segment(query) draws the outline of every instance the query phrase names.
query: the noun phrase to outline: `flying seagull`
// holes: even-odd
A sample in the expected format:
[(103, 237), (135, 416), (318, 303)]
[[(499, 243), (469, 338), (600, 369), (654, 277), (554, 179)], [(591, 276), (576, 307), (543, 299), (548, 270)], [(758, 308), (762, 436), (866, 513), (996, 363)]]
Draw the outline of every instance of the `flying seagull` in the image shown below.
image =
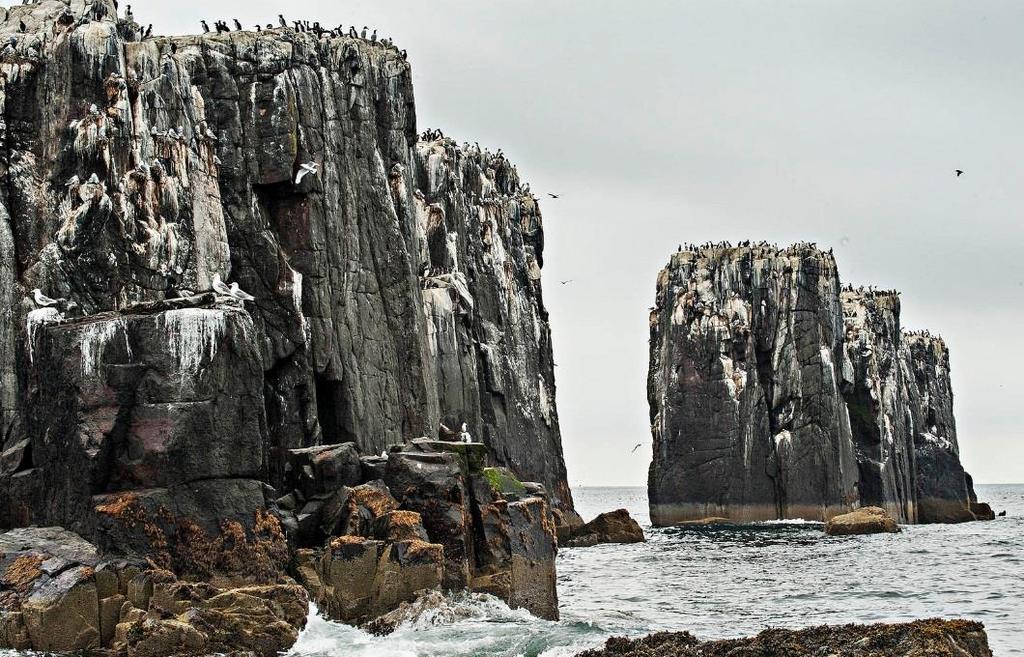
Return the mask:
[(636, 450), (640, 448), (643, 444), (644, 443), (638, 443), (638, 444), (634, 446), (634, 447), (631, 451), (631, 453), (635, 453)]
[(560, 195), (551, 193), (548, 193), (548, 197), (549, 195), (552, 199), (556, 199), (560, 198)]
[(299, 170), (296, 175), (295, 182), (296, 185), (300, 184), (304, 177), (308, 174), (317, 175), (319, 171), (318, 163), (312, 162), (300, 164)]
[(964, 171), (957, 169), (955, 171), (956, 177), (960, 177), (964, 172)]
[(41, 307), (50, 307), (58, 305), (59, 301), (48, 297), (43, 294), (39, 288), (33, 290), (34, 302)]
[(254, 301), (256, 298), (240, 289), (236, 281), (235, 283), (232, 283), (229, 289), (230, 295), (240, 301)]
[(565, 285), (570, 283), (574, 281), (571, 279), (568, 280), (566, 280), (560, 281), (560, 284)]

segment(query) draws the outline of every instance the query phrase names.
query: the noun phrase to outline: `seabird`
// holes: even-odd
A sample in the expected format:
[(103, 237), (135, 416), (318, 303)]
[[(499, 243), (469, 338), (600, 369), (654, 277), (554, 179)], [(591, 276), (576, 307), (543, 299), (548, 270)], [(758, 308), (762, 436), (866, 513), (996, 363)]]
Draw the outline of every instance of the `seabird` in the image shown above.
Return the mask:
[(212, 283), (212, 290), (221, 296), (232, 297), (234, 298), (234, 295), (229, 287), (223, 283), (219, 274), (215, 274)]
[(230, 295), (242, 302), (249, 301), (255, 301), (255, 297), (240, 289), (236, 281), (229, 288)]
[(172, 54), (176, 54), (177, 50), (178, 47), (176, 43), (172, 42), (170, 48), (171, 48), (171, 52)]
[(960, 177), (964, 172), (964, 171), (957, 169), (955, 171), (956, 177)]
[(280, 26), (284, 28), (288, 28), (287, 22), (283, 16), (283, 14), (279, 14), (279, 18)]
[(463, 443), (472, 443), (472, 437), (468, 431), (466, 423), (462, 423), (460, 433), (460, 438)]
[(58, 305), (59, 301), (43, 295), (40, 289), (37, 288), (33, 290), (33, 295), (35, 303), (41, 307), (50, 307)]
[(27, 31), (27, 27), (24, 21), (20, 20), (19, 24), (20, 32), (24, 33), (25, 32)]
[(549, 195), (552, 199), (556, 199), (560, 198), (560, 196), (556, 194), (550, 193), (548, 193), (548, 197)]
[(317, 175), (319, 170), (318, 164), (314, 162), (300, 164), (299, 170), (296, 175), (295, 182), (296, 185), (300, 184), (304, 177), (308, 174)]
[(201, 24), (205, 34), (210, 32), (210, 28), (208, 24), (205, 20), (201, 20)]
[(88, 181), (89, 184), (98, 184), (101, 182), (100, 181), (97, 174), (93, 173), (90, 177)]
[(236, 28), (237, 31), (242, 31), (243, 29), (241, 24), (237, 18), (234, 19), (234, 21)]
[(364, 39), (368, 38), (367, 37), (368, 26), (364, 26), (360, 34), (360, 38)]
[(640, 448), (643, 444), (641, 442), (634, 446), (634, 447), (631, 451), (631, 453), (635, 453), (636, 450)]
[(571, 279), (568, 280), (566, 280), (560, 281), (560, 284), (565, 285), (570, 283), (574, 281)]

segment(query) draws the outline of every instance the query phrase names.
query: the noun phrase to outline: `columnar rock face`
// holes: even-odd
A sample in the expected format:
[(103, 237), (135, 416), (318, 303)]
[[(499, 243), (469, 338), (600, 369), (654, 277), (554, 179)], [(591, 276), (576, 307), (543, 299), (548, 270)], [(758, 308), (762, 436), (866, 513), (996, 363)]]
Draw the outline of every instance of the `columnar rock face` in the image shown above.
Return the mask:
[[(454, 142), (435, 131), (418, 139), (410, 64), (391, 44), (285, 29), (142, 39), (138, 24), (118, 17), (114, 0), (45, 0), (8, 9), (0, 18), (0, 174), (6, 190), (0, 207), (0, 529), (49, 524), (75, 531), (105, 558), (137, 559), (189, 582), (258, 586), (294, 585), (297, 549), (318, 551), (316, 564), (302, 569), (330, 580), (331, 593), (309, 586), (323, 600), (348, 600), (334, 578), (353, 553), (366, 554), (383, 589), (346, 619), (372, 616), (430, 585), (473, 586), (477, 577), (494, 575), (493, 589), (511, 602), (555, 616), (553, 511), (564, 524), (575, 520), (560, 443), (548, 320), (542, 297), (543, 221), (537, 202), (505, 156)], [(467, 477), (450, 471), (436, 481), (437, 499), (387, 492), (396, 466), (380, 455), (422, 436), (450, 438), (459, 433), (475, 438), (479, 463), (488, 460), (533, 485), (537, 495), (473, 502)], [(475, 562), (476, 510), (495, 506), (499, 531), (552, 539), (532, 543), (525, 558), (538, 569), (529, 583), (514, 544), (490, 571)], [(126, 620), (149, 623), (151, 643), (128, 652), (219, 651), (226, 644), (198, 637), (182, 617), (165, 626), (134, 613)], [(464, 488), (464, 527), (451, 533), (435, 510), (451, 502), (451, 486)], [(209, 292), (217, 278), (237, 283), (256, 298), (248, 303)], [(60, 303), (43, 309), (32, 302), (36, 287)]]
[(938, 522), (972, 520), (970, 479), (959, 465), (947, 354), (943, 341), (926, 333), (908, 334), (901, 330), (899, 294), (841, 287), (833, 256), (806, 244), (780, 249), (769, 245), (680, 249), (659, 276), (656, 303), (651, 315), (651, 351), (648, 390), (655, 447), (649, 485), (652, 521), (659, 525), (718, 516), (739, 520), (794, 518), (823, 520), (862, 505), (881, 507), (901, 522)]
[[(24, 436), (31, 372), (26, 327), (27, 293), (36, 286), (52, 297), (70, 298), (86, 316), (210, 288), (214, 275), (236, 280), (253, 295), (251, 348), (259, 355), (267, 427), (262, 436), (269, 482), (281, 483), (284, 449), (353, 441), (370, 454), (413, 437), (462, 426), (491, 447), (493, 457), (525, 479), (544, 482), (556, 507), (572, 510), (559, 438), (548, 322), (541, 294), (543, 231), (540, 209), (503, 156), (457, 146), (447, 137), (418, 142), (410, 67), (396, 49), (353, 38), (322, 38), (290, 30), (137, 40), (137, 25), (116, 20), (113, 2), (45, 2), (12, 9), (0, 30), (10, 41), (1, 59), (7, 196), (0, 217), (0, 370), (5, 378), (0, 400), (0, 427), (6, 446)], [(316, 163), (319, 172), (297, 179), (301, 163)]]
[(658, 277), (656, 307), (651, 314), (650, 370), (648, 388), (655, 447), (649, 486), (652, 521), (657, 525), (714, 516), (753, 520), (793, 517), (822, 519), (857, 506), (857, 472), (849, 421), (841, 391), (842, 376), (851, 369), (843, 344), (843, 320), (839, 297), (840, 282), (833, 257), (806, 246), (780, 250), (768, 246), (679, 251)]

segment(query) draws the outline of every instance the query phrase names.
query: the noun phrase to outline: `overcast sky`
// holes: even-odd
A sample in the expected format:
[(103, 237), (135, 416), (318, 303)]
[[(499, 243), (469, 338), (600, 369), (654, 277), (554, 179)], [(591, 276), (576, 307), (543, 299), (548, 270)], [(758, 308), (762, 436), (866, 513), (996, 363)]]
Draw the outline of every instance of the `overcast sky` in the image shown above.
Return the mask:
[(982, 483), (1024, 482), (1024, 433), (1020, 428), (1024, 305), (1024, 131), (1024, 1), (827, 1), (535, 0), (460, 2), (453, 0), (348, 0), (135, 2), (135, 18), (165, 34), (197, 31), (199, 18), (268, 23), (283, 9), (286, 17), (376, 27), (411, 53), (420, 127), (440, 127), (450, 136), (504, 150), (537, 192), (563, 195), (543, 203), (546, 231), (545, 292), (553, 326), (559, 410), (572, 485), (644, 485), (651, 454), (646, 400), (647, 308), (653, 304), (655, 276), (679, 242), (717, 240), (815, 241), (835, 250), (844, 282), (901, 289), (904, 326), (941, 333), (950, 346), (960, 443), (966, 468)]

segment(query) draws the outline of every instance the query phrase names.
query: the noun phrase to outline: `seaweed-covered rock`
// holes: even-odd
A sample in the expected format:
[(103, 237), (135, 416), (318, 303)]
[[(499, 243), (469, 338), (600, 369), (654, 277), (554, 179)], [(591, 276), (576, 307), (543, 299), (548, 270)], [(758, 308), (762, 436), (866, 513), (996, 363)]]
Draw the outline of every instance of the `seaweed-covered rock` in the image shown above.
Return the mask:
[(899, 624), (820, 626), (802, 630), (768, 629), (752, 638), (702, 641), (687, 632), (674, 633), (662, 632), (638, 639), (610, 638), (604, 648), (579, 653), (579, 657), (733, 657), (741, 655), (772, 657), (810, 657), (820, 655), (839, 657), (992, 657), (983, 624), (974, 621), (932, 619)]

